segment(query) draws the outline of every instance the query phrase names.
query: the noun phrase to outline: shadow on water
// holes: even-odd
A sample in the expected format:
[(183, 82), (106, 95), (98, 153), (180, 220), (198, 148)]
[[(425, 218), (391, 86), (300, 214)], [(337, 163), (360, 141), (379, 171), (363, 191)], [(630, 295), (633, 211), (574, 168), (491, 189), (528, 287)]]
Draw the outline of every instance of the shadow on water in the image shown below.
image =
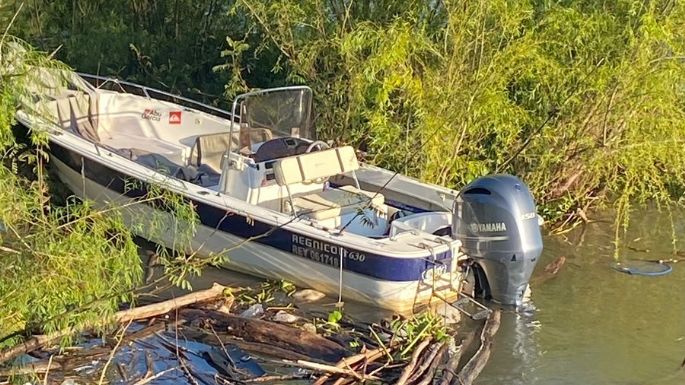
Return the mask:
[[(543, 274), (543, 267), (560, 256), (566, 256), (566, 266), (553, 278), (532, 286), (532, 301), (536, 310), (528, 314), (504, 313), (490, 361), (477, 381), (478, 385), (516, 384), (685, 384), (685, 368), (681, 368), (685, 353), (685, 262), (674, 264), (672, 273), (659, 277), (633, 276), (612, 271), (614, 230), (611, 222), (595, 222), (564, 237), (549, 237), (545, 239), (545, 249), (535, 275)], [(685, 213), (677, 213), (674, 230), (667, 214), (652, 210), (635, 216), (627, 235), (621, 257), (641, 259), (671, 259), (674, 248), (672, 233), (682, 238), (685, 234)], [(681, 242), (676, 244), (677, 249), (684, 250), (685, 245)]]

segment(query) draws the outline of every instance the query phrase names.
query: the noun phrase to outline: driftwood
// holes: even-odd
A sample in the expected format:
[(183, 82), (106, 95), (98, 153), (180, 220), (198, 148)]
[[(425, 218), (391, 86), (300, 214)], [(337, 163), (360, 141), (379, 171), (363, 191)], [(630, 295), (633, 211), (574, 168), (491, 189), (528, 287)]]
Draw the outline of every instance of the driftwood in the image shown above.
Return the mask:
[[(225, 287), (215, 283), (211, 288), (204, 290), (195, 292), (173, 299), (153, 304), (116, 312), (113, 318), (117, 323), (126, 323), (135, 320), (148, 318), (167, 313), (172, 310), (195, 303), (202, 302), (221, 297), (224, 293)], [(39, 335), (31, 337), (26, 341), (11, 348), (0, 351), (0, 364), (16, 357), (55, 343), (63, 338), (82, 331), (71, 328), (59, 331), (45, 335)], [(86, 328), (93, 328), (108, 321), (98, 321), (100, 322), (89, 326)]]
[(358, 380), (379, 380), (379, 378), (375, 376), (369, 375), (361, 375), (355, 371), (351, 369), (341, 368), (334, 366), (328, 365), (302, 360), (293, 361), (287, 360), (283, 360), (282, 362), (288, 365), (312, 370), (316, 371), (348, 376)]
[(487, 363), (491, 352), (492, 340), (500, 325), (501, 312), (498, 310), (494, 310), (485, 322), (481, 335), (481, 345), (476, 353), (471, 358), (462, 369), (457, 377), (457, 380), (460, 385), (468, 385), (472, 384)]
[(195, 292), (176, 298), (148, 305), (122, 311), (115, 313), (114, 319), (120, 323), (126, 323), (130, 321), (148, 318), (164, 314), (176, 309), (197, 303), (203, 302), (222, 297), (226, 287), (215, 283), (211, 288)]
[(206, 330), (190, 327), (183, 327), (182, 332), (183, 336), (190, 339), (210, 345), (225, 344), (232, 344), (248, 352), (260, 354), (271, 357), (286, 359), (295, 359), (310, 360), (315, 358), (297, 352), (262, 343), (248, 342), (225, 333), (219, 332), (216, 335), (208, 334)]
[(146, 376), (142, 379), (133, 384), (134, 385), (144, 385), (150, 382), (155, 380), (160, 377), (170, 372), (177, 370), (178, 368), (174, 367), (158, 372), (159, 373), (153, 375), (151, 374), (146, 374)]
[[(344, 368), (357, 369), (356, 367), (361, 365), (365, 366), (377, 360), (387, 354), (388, 354), (388, 350), (392, 350), (392, 344), (388, 347), (382, 347), (362, 352), (355, 355), (342, 358), (335, 366), (339, 368)], [(331, 378), (332, 374), (330, 373), (326, 373), (318, 378), (312, 385), (322, 385)], [(345, 377), (339, 377), (334, 384), (341, 385), (351, 380)]]
[(27, 340), (10, 348), (0, 351), (0, 364), (26, 353), (34, 351), (44, 346), (52, 344), (64, 337), (68, 336), (74, 333), (73, 329), (68, 329), (45, 335), (40, 335), (34, 336)]
[(63, 368), (59, 362), (51, 361), (41, 361), (37, 362), (31, 363), (21, 367), (6, 369), (8, 370), (0, 370), (0, 377), (5, 377), (30, 374), (46, 373), (52, 370), (59, 369)]
[[(380, 348), (371, 350), (351, 356), (342, 358), (336, 365), (336, 367), (341, 368), (351, 368), (357, 364), (361, 362), (369, 363), (374, 361), (386, 354), (385, 352), (386, 348)], [(323, 385), (326, 381), (330, 379), (331, 375), (328, 373), (319, 377), (312, 385)]]
[(447, 385), (451, 384), (453, 378), (457, 375), (456, 371), (457, 371), (461, 358), (467, 346), (469, 346), (475, 335), (475, 331), (474, 333), (470, 333), (467, 337), (462, 340), (460, 345), (457, 350), (452, 357), (450, 357), (443, 370), (443, 376), (441, 380), (439, 385)]
[(441, 342), (435, 342), (431, 347), (428, 353), (424, 358), (421, 364), (414, 370), (412, 375), (409, 378), (407, 382), (412, 383), (416, 382), (434, 363), (436, 361), (440, 361), (435, 359), (440, 353), (444, 353), (443, 347), (445, 344)]
[(226, 333), (252, 343), (265, 344), (274, 347), (296, 352), (310, 357), (314, 357), (327, 362), (337, 362), (350, 352), (337, 343), (316, 334), (294, 327), (269, 321), (242, 317), (211, 310), (181, 309), (178, 313), (180, 317), (187, 319), (194, 324), (199, 322), (200, 327), (215, 330), (217, 334)]
[(399, 378), (395, 384), (398, 385), (402, 385), (406, 384), (414, 369), (423, 351), (430, 343), (432, 337), (427, 337), (416, 347), (412, 354), (411, 360), (409, 362), (405, 367), (402, 372)]
[(443, 344), (439, 350), (437, 354), (432, 360), (426, 371), (423, 380), (417, 383), (417, 385), (426, 385), (433, 384), (436, 371), (438, 366), (443, 360), (443, 358), (446, 353), (448, 348), (447, 344)]
[(303, 379), (307, 378), (307, 375), (301, 374), (289, 374), (287, 375), (264, 375), (264, 376), (241, 380), (240, 382), (245, 383), (258, 383), (280, 381), (289, 381)]

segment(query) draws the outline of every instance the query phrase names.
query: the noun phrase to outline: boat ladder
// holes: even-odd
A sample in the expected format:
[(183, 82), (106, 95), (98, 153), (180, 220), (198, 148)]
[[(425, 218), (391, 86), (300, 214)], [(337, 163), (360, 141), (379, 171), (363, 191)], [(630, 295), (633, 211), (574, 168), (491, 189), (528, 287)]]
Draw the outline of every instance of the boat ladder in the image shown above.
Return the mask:
[[(465, 281), (470, 269), (470, 265), (467, 265), (457, 288), (457, 297), (456, 301), (451, 301), (434, 291), (432, 295), (444, 302), (448, 305), (456, 309), (473, 320), (481, 320), (489, 317), (492, 312), (492, 310), (478, 301), (470, 295), (463, 291), (463, 284)], [(469, 311), (469, 307), (475, 310)]]

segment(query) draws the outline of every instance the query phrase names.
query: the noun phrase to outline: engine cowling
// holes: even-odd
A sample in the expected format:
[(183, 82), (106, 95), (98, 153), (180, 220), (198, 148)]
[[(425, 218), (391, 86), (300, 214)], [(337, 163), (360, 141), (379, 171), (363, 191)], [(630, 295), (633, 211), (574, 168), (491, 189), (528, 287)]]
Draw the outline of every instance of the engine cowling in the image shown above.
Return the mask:
[(535, 202), (527, 186), (516, 177), (510, 175), (498, 174), (478, 178), (462, 189), (455, 202), (452, 234), (454, 238), (461, 241), (463, 250), (483, 272), (487, 282), (481, 284), (485, 294), (495, 301), (503, 304), (520, 306), (532, 273), (542, 251), (543, 245)]

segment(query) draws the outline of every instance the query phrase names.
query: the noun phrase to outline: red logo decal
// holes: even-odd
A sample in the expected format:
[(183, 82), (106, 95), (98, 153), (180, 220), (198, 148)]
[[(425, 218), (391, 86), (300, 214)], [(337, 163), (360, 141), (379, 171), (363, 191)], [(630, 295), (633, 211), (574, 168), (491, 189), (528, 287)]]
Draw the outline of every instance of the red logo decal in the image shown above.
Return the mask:
[(144, 119), (158, 121), (160, 120), (161, 115), (157, 110), (153, 109), (145, 109), (141, 115), (142, 118)]
[(182, 112), (180, 111), (170, 111), (169, 114), (169, 124), (181, 124), (181, 116)]

